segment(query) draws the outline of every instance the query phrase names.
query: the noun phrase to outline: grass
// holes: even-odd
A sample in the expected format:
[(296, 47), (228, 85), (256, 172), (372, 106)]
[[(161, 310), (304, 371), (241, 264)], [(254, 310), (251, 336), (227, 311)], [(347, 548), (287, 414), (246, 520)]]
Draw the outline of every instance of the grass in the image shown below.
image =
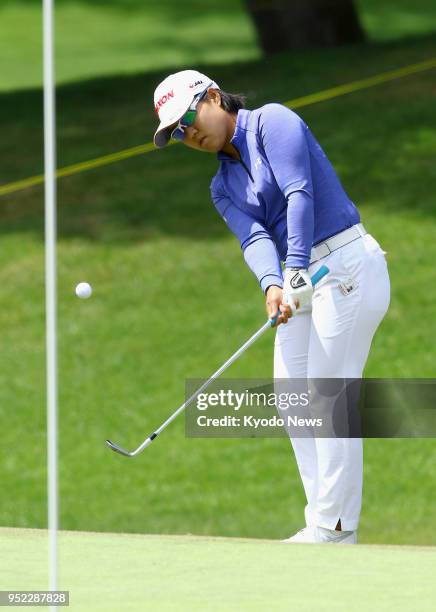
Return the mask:
[[(107, 436), (130, 448), (135, 446), (182, 403), (185, 378), (209, 376), (264, 320), (263, 299), (256, 282), (243, 263), (239, 248), (210, 204), (208, 186), (216, 167), (216, 157), (198, 155), (178, 146), (59, 181), (59, 326), (61, 527), (72, 530), (179, 533), (266, 538), (284, 538), (302, 525), (304, 498), (288, 440), (190, 440), (183, 437), (183, 416), (152, 447), (134, 461), (127, 461), (104, 448)], [(434, 377), (435, 290), (431, 283), (436, 249), (434, 227), (436, 176), (433, 160), (436, 138), (432, 100), (435, 93), (434, 71), (429, 71), (300, 110), (338, 171), (346, 189), (361, 211), (363, 222), (387, 251), (392, 283), (392, 306), (373, 344), (365, 375), (375, 377)], [(43, 192), (40, 186), (0, 200), (0, 326), (3, 332), (0, 359), (0, 416), (6, 424), (0, 456), (4, 491), (0, 512), (0, 525), (42, 527), (46, 524), (43, 207)], [(231, 91), (246, 91), (250, 109), (272, 100), (281, 101), (436, 56), (436, 38), (426, 38), (342, 49), (280, 54), (272, 58), (198, 66)], [(166, 72), (163, 68), (146, 74), (103, 78), (63, 85), (58, 91), (59, 161), (60, 166), (150, 141), (156, 123), (151, 107), (152, 90)], [(436, 544), (430, 521), (434, 495), (433, 476), (436, 453), (432, 440), (368, 440), (365, 444), (365, 492), (360, 537), (362, 542)], [(1, 94), (0, 184), (42, 171), (41, 92), (37, 89)], [(230, 377), (268, 378), (272, 372), (272, 335), (266, 335), (227, 372)], [(84, 279), (94, 286), (93, 299), (82, 303), (74, 295), (74, 285)]]
[(420, 0), (413, 4), (404, 0), (354, 0), (363, 26), (370, 40), (375, 41), (385, 41), (404, 38), (411, 36), (425, 35), (435, 32), (435, 14), (436, 8), (433, 0)]
[[(186, 0), (182, 3), (172, 0), (111, 0), (107, 2), (83, 0), (57, 0), (55, 14), (56, 36), (56, 73), (58, 82), (62, 83), (104, 75), (120, 75), (200, 64), (217, 64), (260, 59), (261, 54), (257, 43), (256, 32), (241, 0)], [(40, 0), (5, 0), (0, 7), (0, 91), (39, 86), (42, 82), (42, 10)], [(399, 39), (406, 36), (422, 36), (435, 32), (436, 8), (433, 0), (417, 0), (413, 3), (403, 0), (356, 0), (360, 18), (370, 40), (375, 42)]]
[[(127, 612), (143, 609), (145, 600), (162, 611), (178, 610), (219, 611), (224, 609), (259, 611), (267, 609), (277, 612), (297, 608), (303, 612), (336, 610), (343, 612), (374, 609), (378, 612), (391, 612), (401, 610), (425, 612), (432, 610), (436, 593), (433, 578), (436, 548), (373, 546), (349, 546), (289, 545), (265, 540), (115, 534), (103, 534), (65, 531), (59, 535), (60, 565), (60, 589), (70, 591), (70, 608), (72, 612), (98, 611), (115, 612), (121, 609)], [(46, 532), (37, 530), (0, 529), (0, 544), (3, 552), (0, 564), (0, 588), (10, 590), (47, 588), (46, 568), (47, 546)]]
[[(55, 19), (56, 33), (56, 73), (60, 83), (104, 75), (137, 73), (149, 70), (207, 62), (216, 63), (251, 59), (260, 57), (253, 26), (242, 7), (242, 0), (190, 0), (182, 4), (174, 0), (162, 0), (157, 3), (152, 0), (120, 0), (116, 2), (90, 2), (78, 0), (61, 1), (56, 3)], [(41, 3), (27, 0), (7, 1), (0, 9), (0, 23), (3, 30), (0, 46), (0, 70), (2, 75), (0, 91), (40, 85), (42, 81)]]

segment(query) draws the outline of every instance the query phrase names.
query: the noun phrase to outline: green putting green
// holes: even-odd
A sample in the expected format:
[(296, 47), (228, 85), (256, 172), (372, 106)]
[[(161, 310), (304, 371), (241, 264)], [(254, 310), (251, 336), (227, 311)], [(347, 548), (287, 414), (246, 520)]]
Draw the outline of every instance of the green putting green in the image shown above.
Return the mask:
[[(436, 547), (424, 547), (363, 545), (355, 546), (287, 545), (279, 541), (213, 537), (121, 534), (64, 531), (59, 533), (59, 588), (70, 591), (70, 611), (122, 612), (151, 610), (228, 611), (286, 610), (311, 611), (419, 611), (434, 610), (436, 595), (434, 568), (436, 564)], [(4, 590), (47, 589), (48, 539), (46, 530), (1, 528), (0, 588)]]

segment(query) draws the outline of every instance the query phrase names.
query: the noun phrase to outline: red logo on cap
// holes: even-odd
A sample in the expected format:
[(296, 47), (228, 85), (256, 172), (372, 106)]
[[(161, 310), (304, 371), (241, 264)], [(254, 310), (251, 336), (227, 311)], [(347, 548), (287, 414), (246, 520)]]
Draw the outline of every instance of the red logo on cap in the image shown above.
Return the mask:
[(172, 90), (160, 98), (155, 107), (155, 110), (158, 115), (160, 109), (170, 98), (174, 98), (174, 91)]

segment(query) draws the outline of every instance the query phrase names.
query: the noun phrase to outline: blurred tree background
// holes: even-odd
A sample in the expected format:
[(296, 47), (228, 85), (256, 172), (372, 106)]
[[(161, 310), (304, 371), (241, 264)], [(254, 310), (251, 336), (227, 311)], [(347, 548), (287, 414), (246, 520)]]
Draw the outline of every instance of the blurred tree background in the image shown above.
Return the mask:
[(271, 53), (300, 48), (316, 46), (335, 46), (349, 43), (362, 42), (364, 38), (364, 32), (361, 26), (356, 8), (353, 0), (306, 0), (302, 2), (298, 0), (244, 0), (247, 8), (257, 29), (259, 41), (262, 49), (265, 53)]

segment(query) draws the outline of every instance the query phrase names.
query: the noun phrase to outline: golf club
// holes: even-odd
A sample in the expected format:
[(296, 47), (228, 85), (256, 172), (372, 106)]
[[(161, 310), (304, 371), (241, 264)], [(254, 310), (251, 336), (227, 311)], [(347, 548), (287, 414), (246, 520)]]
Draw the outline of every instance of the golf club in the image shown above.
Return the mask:
[[(214, 380), (220, 376), (233, 362), (237, 360), (239, 356), (243, 354), (247, 348), (253, 344), (264, 332), (275, 325), (279, 312), (274, 317), (267, 320), (232, 356), (206, 381), (192, 394), (190, 398), (181, 405), (160, 427), (144, 440), (140, 446), (132, 451), (128, 451), (110, 440), (106, 440), (106, 444), (114, 451), (127, 457), (134, 457), (143, 451), (159, 434), (171, 422)], [(312, 284), (315, 285), (330, 271), (324, 264), (311, 278)]]

